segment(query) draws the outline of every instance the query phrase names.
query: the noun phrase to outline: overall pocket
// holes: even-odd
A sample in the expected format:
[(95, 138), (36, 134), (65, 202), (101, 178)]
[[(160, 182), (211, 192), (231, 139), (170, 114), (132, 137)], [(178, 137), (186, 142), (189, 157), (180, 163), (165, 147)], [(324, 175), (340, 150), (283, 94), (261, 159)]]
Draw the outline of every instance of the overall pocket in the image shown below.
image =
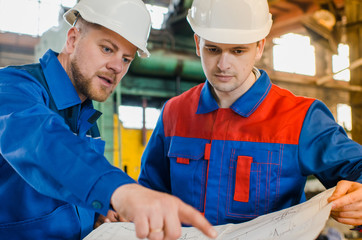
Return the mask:
[(204, 212), (204, 203), (206, 184), (208, 161), (204, 159), (205, 147), (209, 140), (191, 138), (173, 137), (171, 140), (168, 156), (170, 160), (170, 174), (172, 194), (199, 210), (200, 212)]
[(241, 149), (233, 149), (230, 160), (227, 195), (226, 216), (232, 222), (246, 221), (267, 213), (271, 212), (275, 203), (275, 200), (279, 191), (280, 169), (281, 165), (278, 151), (263, 149), (249, 149), (245, 150)]

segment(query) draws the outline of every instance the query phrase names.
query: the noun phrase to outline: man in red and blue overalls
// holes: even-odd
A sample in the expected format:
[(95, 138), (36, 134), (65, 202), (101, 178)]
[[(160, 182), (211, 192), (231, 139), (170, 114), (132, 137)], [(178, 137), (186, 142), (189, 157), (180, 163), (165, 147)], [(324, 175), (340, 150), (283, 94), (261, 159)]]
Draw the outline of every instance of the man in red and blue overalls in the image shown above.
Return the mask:
[(293, 206), (306, 200), (304, 189), (308, 175), (315, 175), (326, 188), (337, 186), (329, 201), (333, 201), (332, 216), (339, 222), (352, 225), (362, 225), (362, 146), (348, 138), (343, 128), (336, 123), (327, 107), (320, 101), (311, 98), (299, 97), (271, 83), (267, 73), (254, 67), (255, 62), (261, 58), (266, 40), (272, 24), (272, 20), (266, 0), (195, 0), (187, 18), (195, 34), (196, 51), (201, 60), (204, 72), (207, 78), (205, 82), (168, 101), (163, 108), (155, 129), (143, 155), (139, 183), (147, 187), (172, 194), (198, 209), (213, 225), (244, 222), (265, 214)]

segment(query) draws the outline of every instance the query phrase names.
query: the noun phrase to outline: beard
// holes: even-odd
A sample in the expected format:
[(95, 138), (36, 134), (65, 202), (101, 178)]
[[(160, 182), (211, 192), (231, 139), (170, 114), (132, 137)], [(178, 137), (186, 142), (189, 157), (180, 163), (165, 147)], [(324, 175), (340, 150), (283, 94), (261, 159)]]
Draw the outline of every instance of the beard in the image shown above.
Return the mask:
[[(98, 90), (95, 86), (92, 86), (92, 79), (85, 76), (81, 72), (78, 63), (77, 59), (73, 59), (70, 64), (70, 74), (72, 77), (73, 83), (75, 87), (78, 94), (78, 95), (82, 95), (89, 99), (94, 100), (99, 102), (103, 102), (106, 101), (109, 96), (113, 93), (113, 88), (110, 92), (105, 86), (99, 86)], [(96, 71), (95, 76), (97, 76), (98, 75)]]

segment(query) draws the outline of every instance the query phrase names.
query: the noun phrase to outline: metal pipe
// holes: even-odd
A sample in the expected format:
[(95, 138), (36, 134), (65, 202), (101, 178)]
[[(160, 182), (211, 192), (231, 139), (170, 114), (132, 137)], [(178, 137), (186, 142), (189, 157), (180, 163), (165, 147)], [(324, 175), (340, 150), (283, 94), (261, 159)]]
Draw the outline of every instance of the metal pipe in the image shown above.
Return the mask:
[(171, 53), (163, 51), (159, 51), (152, 53), (149, 58), (144, 59), (136, 58), (132, 63), (130, 70), (131, 73), (151, 76), (164, 77), (168, 77), (172, 78), (179, 75), (182, 79), (200, 79), (204, 80), (205, 77), (200, 60), (197, 58), (194, 59), (181, 56), (175, 53)]

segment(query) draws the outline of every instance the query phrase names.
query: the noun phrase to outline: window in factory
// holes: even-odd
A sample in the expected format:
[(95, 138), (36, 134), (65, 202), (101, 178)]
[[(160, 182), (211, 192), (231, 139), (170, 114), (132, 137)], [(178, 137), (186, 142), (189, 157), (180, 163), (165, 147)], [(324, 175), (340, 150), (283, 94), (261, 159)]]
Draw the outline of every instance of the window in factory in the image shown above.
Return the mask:
[(39, 36), (49, 29), (54, 26), (58, 26), (59, 24), (60, 13), (63, 8), (69, 8), (75, 5), (78, 0), (16, 0), (18, 1), (10, 0), (0, 0), (0, 31), (5, 31), (31, 35), (35, 36)]
[(157, 29), (161, 29), (165, 19), (165, 16), (168, 12), (168, 8), (160, 6), (154, 5), (146, 4), (146, 6), (150, 13), (151, 17), (152, 24), (152, 28)]
[(287, 34), (283, 35), (279, 38), (274, 38), (273, 41), (274, 45), (273, 50), (273, 54), (274, 70), (279, 71), (301, 74), (306, 75), (313, 76), (316, 74), (315, 53), (315, 48), (310, 44), (310, 37), (292, 33)]
[(342, 126), (343, 126), (346, 131), (349, 132), (352, 130), (352, 117), (351, 108), (349, 105), (345, 104), (337, 104), (337, 122)]
[(333, 73), (336, 73), (333, 78), (336, 80), (346, 81), (350, 81), (350, 71), (348, 68), (350, 64), (349, 57), (349, 46), (345, 44), (339, 44), (338, 47), (338, 55), (333, 55), (332, 58), (332, 67)]
[[(142, 107), (128, 106), (121, 105), (119, 108), (119, 118), (125, 128), (140, 129), (142, 129), (143, 124), (143, 120)], [(145, 116), (146, 120), (145, 124), (147, 129), (154, 129), (156, 125), (158, 118), (160, 114), (160, 109), (152, 108), (146, 108)]]

